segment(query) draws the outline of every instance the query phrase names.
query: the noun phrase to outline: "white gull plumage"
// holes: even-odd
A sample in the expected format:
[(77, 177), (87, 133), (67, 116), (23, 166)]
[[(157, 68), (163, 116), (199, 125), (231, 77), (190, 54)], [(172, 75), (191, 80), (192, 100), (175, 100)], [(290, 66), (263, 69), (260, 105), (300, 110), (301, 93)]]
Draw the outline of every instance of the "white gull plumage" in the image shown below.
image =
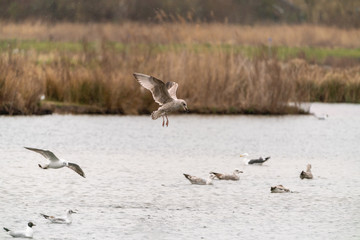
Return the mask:
[(28, 222), (26, 229), (22, 231), (13, 231), (9, 229), (4, 227), (3, 229), (11, 236), (15, 238), (33, 238), (33, 234), (34, 232), (32, 228), (33, 226), (37, 226), (34, 223), (30, 222)]
[(152, 76), (147, 75), (139, 73), (134, 73), (133, 75), (140, 84), (145, 88), (151, 91), (152, 95), (154, 99), (160, 106), (157, 111), (152, 112), (151, 116), (153, 120), (157, 119), (161, 116), (163, 120), (162, 127), (165, 123), (164, 116), (166, 117), (166, 126), (168, 126), (169, 122), (167, 114), (171, 112), (180, 110), (182, 109), (188, 112), (187, 104), (184, 100), (176, 98), (176, 93), (178, 86), (178, 84), (174, 82), (167, 82), (166, 84), (162, 81)]
[(55, 156), (55, 154), (48, 150), (44, 150), (40, 149), (25, 147), (27, 149), (36, 152), (40, 154), (50, 161), (49, 163), (45, 164), (38, 164), (39, 167), (43, 169), (52, 168), (56, 169), (59, 168), (65, 167), (65, 166), (73, 170), (81, 176), (85, 178), (85, 175), (83, 171), (80, 167), (80, 166), (74, 163), (68, 162), (60, 159)]
[(78, 213), (70, 209), (69, 209), (67, 210), (66, 211), (66, 215), (62, 217), (57, 217), (46, 215), (41, 213), (40, 215), (44, 217), (44, 218), (48, 220), (52, 223), (63, 224), (71, 224), (72, 222), (72, 216), (70, 216), (74, 213)]

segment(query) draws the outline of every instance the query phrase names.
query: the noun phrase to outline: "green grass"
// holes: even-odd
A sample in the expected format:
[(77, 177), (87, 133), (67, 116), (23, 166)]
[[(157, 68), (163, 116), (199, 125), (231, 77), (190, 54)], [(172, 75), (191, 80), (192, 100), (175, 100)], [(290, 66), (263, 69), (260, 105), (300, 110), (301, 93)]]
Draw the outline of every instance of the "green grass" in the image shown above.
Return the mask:
[(169, 44), (128, 44), (116, 42), (107, 42), (103, 44), (99, 42), (58, 42), (50, 41), (22, 40), (11, 39), (9, 40), (0, 40), (0, 52), (6, 52), (12, 49), (13, 53), (16, 48), (19, 52), (33, 50), (39, 53), (49, 53), (54, 51), (75, 53), (83, 51), (100, 51), (101, 48), (110, 48), (120, 53), (126, 51), (134, 47), (141, 51), (149, 51), (160, 52), (190, 50), (199, 53), (209, 51), (223, 51), (229, 53), (241, 53), (250, 58), (258, 56), (275, 56), (281, 60), (285, 60), (300, 56), (305, 57), (306, 59), (315, 61), (320, 63), (324, 61), (327, 57), (340, 58), (360, 59), (360, 48), (353, 49), (349, 48), (329, 48), (307, 47), (298, 47), (274, 46), (270, 48), (267, 46), (250, 46), (227, 44), (212, 44), (208, 43), (204, 44), (181, 44), (177, 43)]

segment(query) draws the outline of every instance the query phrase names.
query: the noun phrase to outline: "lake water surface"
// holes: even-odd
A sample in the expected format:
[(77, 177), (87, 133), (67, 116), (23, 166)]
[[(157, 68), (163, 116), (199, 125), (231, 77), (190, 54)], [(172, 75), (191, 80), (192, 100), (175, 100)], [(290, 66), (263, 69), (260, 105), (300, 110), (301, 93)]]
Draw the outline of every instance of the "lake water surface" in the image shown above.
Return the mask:
[[(29, 219), (36, 223), (34, 239), (186, 239), (360, 239), (360, 105), (338, 104), (314, 104), (310, 105), (312, 112), (329, 114), (329, 119), (321, 121), (311, 115), (291, 116), (213, 116), (185, 115), (170, 116), (170, 124), (168, 128), (161, 127), (161, 120), (152, 121), (150, 116), (80, 116), (68, 115), (0, 117), (0, 225), (13, 229), (23, 229)], [(36, 164), (46, 162), (42, 155), (24, 149), (25, 146), (52, 150), (58, 157), (80, 164), (86, 175), (85, 180), (70, 169), (42, 170)], [(235, 169), (242, 170), (241, 180), (237, 182), (215, 181), (213, 186), (202, 186), (192, 185), (184, 178), (183, 172), (206, 178), (210, 171), (229, 173)], [(78, 210), (71, 225), (50, 224), (38, 214), (62, 215), (67, 208)], [(245, 151), (254, 157), (271, 156), (270, 160), (262, 166), (245, 166), (239, 155)], [(300, 180), (299, 175), (308, 163), (312, 164), (314, 180)], [(295, 192), (287, 194), (270, 194), (270, 186), (281, 184)], [(0, 239), (12, 239), (1, 230)]]

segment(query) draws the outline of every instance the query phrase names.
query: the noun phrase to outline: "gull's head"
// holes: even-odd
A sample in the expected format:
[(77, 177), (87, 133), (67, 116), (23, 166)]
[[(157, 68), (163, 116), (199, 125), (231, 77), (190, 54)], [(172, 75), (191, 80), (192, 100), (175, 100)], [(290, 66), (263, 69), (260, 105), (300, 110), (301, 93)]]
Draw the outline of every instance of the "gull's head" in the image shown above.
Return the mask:
[(66, 214), (72, 214), (77, 213), (77, 212), (70, 209), (69, 208), (66, 212), (68, 213)]
[(28, 227), (32, 228), (33, 226), (37, 226), (33, 223), (31, 222), (28, 222)]
[(188, 104), (184, 101), (186, 100), (180, 100), (181, 107), (185, 110), (183, 111), (189, 112), (187, 105)]
[(244, 172), (237, 169), (235, 171), (234, 169), (234, 174), (239, 174)]
[(250, 155), (248, 153), (244, 153), (239, 156), (241, 157), (246, 157)]
[(307, 164), (307, 171), (310, 171), (311, 169), (311, 164)]
[(214, 174), (210, 173), (209, 178), (212, 179), (212, 180), (216, 178), (216, 176)]

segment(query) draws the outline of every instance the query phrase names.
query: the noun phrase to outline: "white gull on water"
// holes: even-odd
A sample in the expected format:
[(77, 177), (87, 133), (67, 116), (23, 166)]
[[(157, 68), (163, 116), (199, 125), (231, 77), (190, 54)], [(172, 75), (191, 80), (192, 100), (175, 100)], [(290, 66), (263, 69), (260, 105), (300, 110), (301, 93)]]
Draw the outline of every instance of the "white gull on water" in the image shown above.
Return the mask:
[(32, 238), (34, 232), (32, 228), (33, 226), (37, 226), (34, 223), (30, 222), (28, 222), (26, 229), (22, 231), (13, 231), (9, 229), (4, 227), (3, 229), (11, 236), (15, 238)]
[(238, 181), (240, 179), (239, 174), (244, 172), (236, 169), (232, 174), (225, 174), (213, 172), (210, 172), (210, 174), (214, 174), (219, 180), (229, 180)]
[(247, 157), (250, 155), (248, 153), (244, 153), (240, 155), (240, 157), (244, 157), (244, 163), (246, 164), (253, 165), (251, 164), (261, 165), (272, 157), (269, 156), (264, 158), (261, 156), (260, 157), (256, 159), (251, 159), (250, 161)]
[(27, 149), (36, 152), (40, 154), (50, 161), (49, 163), (45, 164), (38, 164), (39, 167), (43, 169), (53, 168), (55, 169), (65, 167), (65, 166), (73, 170), (81, 176), (85, 178), (85, 175), (83, 171), (80, 167), (80, 166), (74, 163), (68, 162), (60, 159), (55, 156), (55, 154), (50, 151), (46, 150), (38, 149), (34, 148), (24, 147)]
[(188, 112), (187, 104), (184, 100), (176, 98), (176, 93), (178, 86), (178, 84), (174, 82), (167, 82), (166, 84), (162, 81), (154, 77), (147, 75), (139, 73), (134, 73), (134, 76), (141, 85), (142, 86), (147, 89), (150, 90), (154, 99), (160, 106), (157, 111), (152, 112), (151, 116), (153, 120), (157, 119), (161, 116), (163, 119), (162, 127), (165, 123), (164, 116), (166, 117), (166, 126), (168, 126), (169, 122), (167, 115), (170, 112), (177, 111), (182, 109)]
[(69, 209), (67, 210), (66, 211), (66, 215), (62, 217), (57, 217), (46, 215), (41, 213), (40, 215), (44, 217), (44, 218), (48, 220), (52, 223), (63, 224), (71, 224), (72, 222), (72, 216), (70, 216), (74, 213), (78, 213), (70, 209)]

